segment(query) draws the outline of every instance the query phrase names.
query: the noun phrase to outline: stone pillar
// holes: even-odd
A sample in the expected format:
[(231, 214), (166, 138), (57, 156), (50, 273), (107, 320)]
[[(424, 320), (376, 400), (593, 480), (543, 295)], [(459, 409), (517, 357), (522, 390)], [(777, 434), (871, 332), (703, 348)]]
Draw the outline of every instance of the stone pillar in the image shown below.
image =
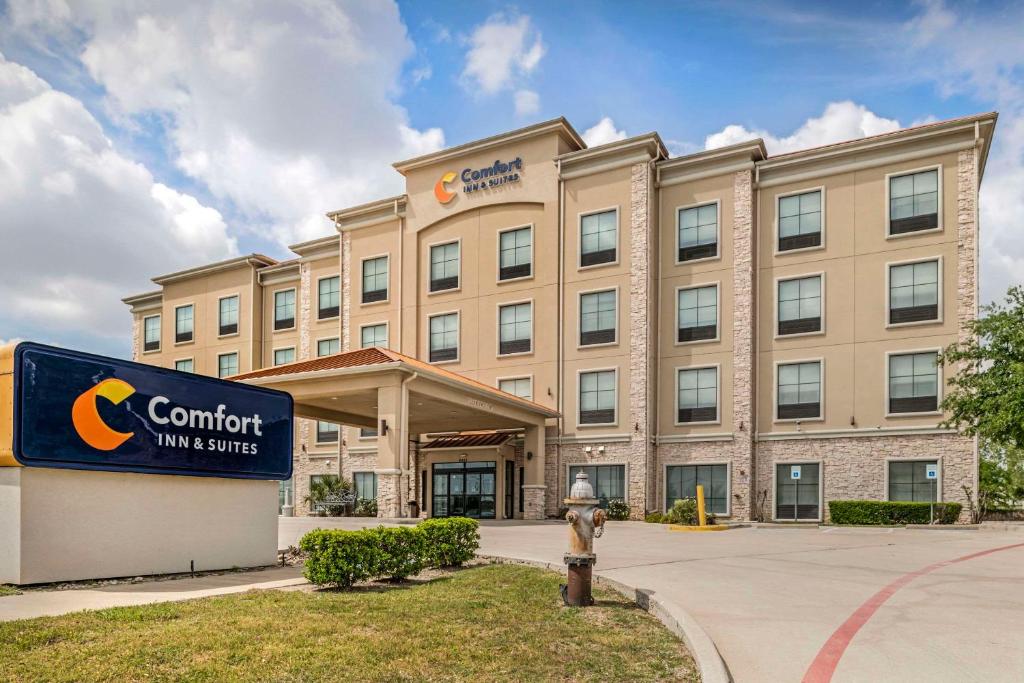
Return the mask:
[(361, 277), (361, 273), (353, 274), (351, 270), (351, 233), (346, 231), (342, 233), (340, 241), (341, 257), (341, 302), (342, 306), (341, 313), (341, 351), (351, 351), (351, 340), (350, 320), (351, 314), (351, 300), (353, 289), (353, 277)]
[[(968, 341), (972, 335), (969, 324), (977, 318), (979, 305), (977, 272), (978, 260), (978, 148), (958, 152), (957, 181), (957, 308), (958, 338), (961, 343)], [(979, 492), (979, 457), (977, 437), (959, 437), (971, 443), (972, 465), (968, 477), (947, 476), (956, 468), (950, 466), (950, 458), (943, 459), (941, 478), (943, 489), (943, 500), (960, 502), (965, 505), (959, 521), (969, 521), (969, 514), (962, 488), (965, 484), (975, 492)]]
[[(141, 350), (143, 345), (142, 336), (142, 318), (139, 314), (133, 313), (132, 328), (132, 360), (138, 363), (141, 357)], [(164, 322), (161, 316), (161, 337), (163, 333), (162, 327)]]
[[(650, 443), (651, 409), (654, 403), (652, 374), (654, 341), (652, 319), (652, 307), (656, 301), (652, 294), (652, 281), (653, 245), (649, 204), (650, 163), (635, 163), (631, 168), (630, 237), (630, 289), (628, 294), (629, 316), (630, 365), (628, 374), (629, 420), (623, 427), (633, 436), (629, 446), (628, 467), (631, 515), (632, 519), (643, 519), (647, 509), (652, 506), (651, 494), (655, 489), (653, 458), (653, 449)], [(566, 488), (570, 488), (573, 482), (566, 482)]]
[[(401, 409), (401, 390), (397, 384), (378, 387), (378, 408), (377, 467), (375, 471), (378, 476), (378, 518), (396, 518), (402, 516), (402, 507), (405, 501), (401, 488), (401, 470), (403, 422), (405, 417)], [(386, 434), (380, 427), (386, 421)]]
[(755, 362), (754, 280), (755, 274), (754, 213), (751, 169), (736, 172), (734, 177), (733, 278), (733, 375), (732, 379), (733, 409), (733, 447), (731, 475), (732, 481), (730, 508), (734, 519), (750, 519), (753, 511), (751, 501), (756, 499), (754, 468), (755, 464), (754, 436), (755, 430), (753, 409), (755, 398), (754, 366)]
[(523, 486), (524, 511), (523, 518), (529, 520), (540, 520), (545, 518), (545, 501), (546, 497), (545, 472), (545, 427), (541, 424), (526, 427), (524, 443), (525, 461), (525, 482)]

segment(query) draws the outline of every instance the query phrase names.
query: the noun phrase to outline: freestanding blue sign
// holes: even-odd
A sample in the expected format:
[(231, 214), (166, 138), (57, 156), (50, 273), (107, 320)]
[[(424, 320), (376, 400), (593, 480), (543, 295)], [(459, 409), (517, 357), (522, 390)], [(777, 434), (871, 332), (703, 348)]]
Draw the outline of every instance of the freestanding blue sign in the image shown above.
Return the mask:
[(27, 466), (252, 479), (287, 480), (292, 474), (293, 399), (287, 393), (120, 360), (31, 343), (18, 344), (14, 360), (14, 416), (13, 451), (18, 463)]

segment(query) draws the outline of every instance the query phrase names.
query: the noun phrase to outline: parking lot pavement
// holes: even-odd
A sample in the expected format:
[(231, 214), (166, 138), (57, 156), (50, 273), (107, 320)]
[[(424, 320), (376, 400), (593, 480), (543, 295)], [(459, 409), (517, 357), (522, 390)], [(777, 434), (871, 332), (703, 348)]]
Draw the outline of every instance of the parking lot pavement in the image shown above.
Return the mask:
[[(711, 534), (673, 533), (663, 526), (632, 522), (610, 522), (604, 536), (596, 541), (597, 573), (639, 588), (651, 590), (685, 608), (712, 637), (736, 681), (866, 681), (1022, 681), (1024, 675), (1024, 534), (1005, 531), (791, 527), (753, 527)], [(564, 524), (508, 521), (481, 524), (481, 553), (559, 564), (568, 543)], [(282, 545), (295, 544), (304, 531), (316, 527), (357, 528), (376, 525), (376, 519), (282, 519)]]

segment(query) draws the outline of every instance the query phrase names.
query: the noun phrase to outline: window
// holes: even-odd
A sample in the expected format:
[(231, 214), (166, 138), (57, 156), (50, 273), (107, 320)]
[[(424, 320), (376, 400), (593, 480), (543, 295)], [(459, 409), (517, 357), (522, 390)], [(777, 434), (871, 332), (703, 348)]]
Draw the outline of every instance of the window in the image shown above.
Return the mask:
[(360, 428), (359, 433), (359, 438), (376, 438), (378, 434), (377, 429), (364, 428)]
[(318, 340), (317, 349), (317, 353), (318, 357), (336, 354), (340, 351), (340, 340), (337, 338), (331, 338), (327, 339)]
[(274, 331), (295, 328), (295, 289), (290, 289), (276, 292), (275, 291), (274, 298), (275, 309), (274, 314)]
[(339, 439), (339, 426), (333, 423), (321, 421), (317, 421), (316, 443), (336, 443)]
[(582, 372), (579, 376), (579, 424), (612, 424), (616, 422), (616, 372), (612, 370)]
[(460, 246), (457, 241), (445, 244), (431, 246), (430, 251), (430, 292), (437, 292), (459, 288), (460, 254)]
[(527, 400), (532, 400), (532, 377), (520, 377), (518, 378), (509, 378), (499, 380), (498, 386), (499, 390)]
[(580, 295), (580, 346), (614, 343), (617, 337), (617, 291), (612, 289), (607, 291), (585, 293)]
[(811, 333), (822, 331), (821, 301), (822, 291), (822, 276), (815, 276), (779, 281), (777, 293), (778, 299), (778, 311), (777, 334), (781, 336), (786, 335)]
[(822, 245), (822, 190), (815, 190), (810, 192), (780, 197), (778, 207), (778, 252), (815, 247)]
[(218, 356), (218, 377), (222, 378), (232, 376), (238, 374), (238, 352), (223, 354)]
[(889, 323), (894, 324), (931, 321), (937, 321), (939, 316), (938, 300), (939, 292), (939, 265), (937, 260), (917, 263), (889, 266)]
[(192, 304), (184, 306), (180, 306), (175, 309), (175, 343), (181, 343), (193, 341), (194, 323), (194, 308)]
[(680, 209), (678, 213), (678, 261), (682, 262), (718, 256), (718, 204), (708, 204), (703, 206)]
[(499, 238), (499, 281), (508, 280), (532, 276), (532, 228), (526, 227), (517, 229), (501, 232)]
[(777, 370), (777, 420), (822, 418), (821, 407), (821, 361), (799, 363), (779, 364)]
[(340, 304), (340, 276), (334, 276), (321, 279), (318, 282), (318, 319), (327, 319), (339, 316)]
[(937, 352), (922, 352), (924, 353), (894, 354), (889, 356), (888, 401), (888, 412), (892, 414), (934, 412), (938, 410), (938, 388), (939, 382), (937, 360)]
[(161, 315), (144, 317), (143, 326), (144, 330), (143, 351), (146, 352), (159, 351), (161, 346)]
[(696, 499), (696, 485), (702, 485), (704, 490), (705, 508), (707, 512), (722, 515), (728, 514), (728, 467), (724, 464), (712, 464), (708, 465), (667, 466), (666, 471), (666, 509), (670, 509), (676, 500), (691, 498)]
[(183, 372), (194, 372), (194, 364), (193, 359), (184, 359), (180, 360), (175, 360), (175, 370)]
[(239, 311), (239, 297), (237, 295), (219, 299), (219, 314), (218, 319), (219, 325), (218, 332), (219, 336), (233, 335), (238, 333)]
[(459, 322), (457, 313), (451, 313), (434, 316), (429, 319), (429, 329), (430, 333), (429, 346), (429, 359), (431, 363), (458, 360), (458, 350)]
[(361, 348), (378, 347), (387, 347), (388, 343), (388, 331), (386, 322), (380, 324), (368, 325), (361, 328)]
[(294, 362), (295, 358), (295, 351), (294, 347), (280, 349), (274, 350), (274, 365), (276, 366)]
[(377, 474), (373, 472), (357, 472), (353, 474), (353, 479), (356, 491), (357, 499), (362, 500), (375, 500), (377, 497)]
[(718, 335), (718, 285), (712, 285), (678, 290), (678, 319), (677, 342), (689, 342), (715, 339)]
[(938, 169), (923, 171), (889, 178), (889, 235), (896, 235), (938, 228)]
[(598, 500), (600, 508), (606, 508), (610, 500), (625, 500), (625, 465), (578, 465), (570, 466), (567, 486), (570, 490), (575, 481), (576, 475), (581, 471), (585, 472)]
[(384, 301), (388, 299), (388, 256), (382, 256), (364, 260), (362, 266), (362, 304)]
[(532, 347), (532, 303), (527, 302), (516, 304), (499, 306), (499, 355), (503, 355), (530, 352)]
[(888, 463), (888, 500), (893, 501), (932, 502), (937, 501), (937, 479), (928, 480), (926, 474), (928, 465), (937, 466), (937, 460), (929, 461), (892, 461)]
[(678, 423), (684, 423), (713, 422), (717, 420), (718, 388), (718, 370), (714, 367), (704, 368), (682, 369), (678, 371)]
[(617, 258), (617, 210), (612, 210), (583, 215), (581, 221), (580, 267), (584, 267), (615, 262)]

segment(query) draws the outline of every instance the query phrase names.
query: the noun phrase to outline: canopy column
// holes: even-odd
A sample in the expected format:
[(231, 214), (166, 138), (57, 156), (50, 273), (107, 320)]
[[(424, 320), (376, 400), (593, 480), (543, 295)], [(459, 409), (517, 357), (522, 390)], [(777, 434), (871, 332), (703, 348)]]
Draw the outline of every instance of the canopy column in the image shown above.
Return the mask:
[(540, 520), (545, 518), (546, 487), (545, 483), (545, 443), (546, 437), (544, 424), (526, 425), (524, 443), (525, 459), (525, 481), (523, 485), (523, 518), (529, 520)]
[(384, 386), (377, 389), (377, 426), (378, 430), (377, 445), (377, 467), (376, 472), (378, 481), (377, 500), (378, 507), (377, 516), (383, 518), (395, 518), (403, 516), (404, 498), (401, 484), (403, 456), (403, 449), (408, 447), (406, 437), (408, 416), (403, 409), (400, 386)]

